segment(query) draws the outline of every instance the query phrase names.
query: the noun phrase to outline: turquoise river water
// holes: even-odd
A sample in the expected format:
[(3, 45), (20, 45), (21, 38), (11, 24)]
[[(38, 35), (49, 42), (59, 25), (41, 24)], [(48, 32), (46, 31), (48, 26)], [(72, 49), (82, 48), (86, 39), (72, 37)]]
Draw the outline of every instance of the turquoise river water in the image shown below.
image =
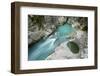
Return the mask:
[(68, 40), (68, 35), (73, 32), (74, 32), (74, 28), (72, 28), (72, 26), (68, 24), (64, 24), (64, 25), (59, 26), (55, 32), (56, 33), (54, 33), (49, 37), (45, 39), (41, 39), (41, 40), (34, 44), (30, 47), (28, 49), (28, 59), (29, 61), (34, 60), (44, 60), (50, 55), (54, 52), (55, 48), (61, 44), (63, 42), (67, 40)]

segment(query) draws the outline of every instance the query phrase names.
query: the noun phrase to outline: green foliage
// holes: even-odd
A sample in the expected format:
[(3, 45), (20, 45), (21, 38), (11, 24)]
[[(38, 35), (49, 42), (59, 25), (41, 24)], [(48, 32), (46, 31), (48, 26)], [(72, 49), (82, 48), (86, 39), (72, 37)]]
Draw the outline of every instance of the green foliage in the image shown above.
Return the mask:
[(38, 29), (42, 29), (43, 28), (44, 16), (34, 15), (33, 16), (29, 15), (28, 16), (30, 20), (31, 18), (31, 23), (34, 25), (32, 26), (36, 25), (40, 28)]
[(87, 25), (86, 27), (85, 25), (82, 29), (82, 31), (87, 31), (88, 29)]

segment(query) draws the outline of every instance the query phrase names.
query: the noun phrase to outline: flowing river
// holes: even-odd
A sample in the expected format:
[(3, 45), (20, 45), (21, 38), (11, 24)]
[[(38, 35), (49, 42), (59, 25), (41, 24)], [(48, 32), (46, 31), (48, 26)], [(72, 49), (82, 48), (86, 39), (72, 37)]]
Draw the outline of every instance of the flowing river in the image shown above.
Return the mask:
[(73, 32), (74, 32), (74, 28), (70, 25), (69, 24), (65, 24), (60, 26), (59, 26), (55, 32), (56, 33), (54, 33), (49, 37), (45, 39), (41, 39), (41, 40), (34, 44), (30, 47), (28, 49), (28, 60), (31, 60), (29, 61), (34, 60), (45, 60), (47, 57), (53, 53), (54, 53), (55, 48), (61, 44), (63, 42), (67, 41), (68, 39), (68, 35)]

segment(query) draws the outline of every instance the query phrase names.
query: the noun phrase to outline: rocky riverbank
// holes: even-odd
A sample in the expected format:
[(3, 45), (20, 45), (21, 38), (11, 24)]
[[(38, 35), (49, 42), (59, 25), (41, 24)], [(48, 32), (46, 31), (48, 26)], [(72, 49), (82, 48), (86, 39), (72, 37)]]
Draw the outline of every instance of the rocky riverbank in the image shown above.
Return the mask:
[[(67, 36), (69, 36), (69, 40), (62, 43), (57, 47), (55, 48), (54, 53), (53, 53), (46, 58), (47, 60), (60, 59), (77, 59), (75, 58), (80, 59), (87, 58), (88, 56), (88, 42), (87, 44), (88, 40), (88, 22), (87, 24), (88, 19), (85, 17), (73, 17), (57, 16), (41, 16), (33, 15), (29, 15), (28, 18), (28, 45), (31, 45), (35, 43), (42, 38), (44, 38), (44, 39), (53, 34), (58, 27), (66, 23), (71, 25), (75, 30), (75, 32), (73, 33), (71, 33)], [(69, 47), (68, 48), (67, 43), (71, 42), (70, 41), (74, 42), (79, 48), (79, 52), (77, 53), (73, 53)]]

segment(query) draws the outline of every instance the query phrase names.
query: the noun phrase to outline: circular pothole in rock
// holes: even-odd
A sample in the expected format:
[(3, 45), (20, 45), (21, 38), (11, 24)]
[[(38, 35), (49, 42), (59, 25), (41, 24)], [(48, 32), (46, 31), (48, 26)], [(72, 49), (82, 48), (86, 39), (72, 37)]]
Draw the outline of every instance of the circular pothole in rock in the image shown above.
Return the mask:
[(67, 43), (68, 48), (72, 51), (70, 52), (77, 54), (75, 53), (79, 53), (79, 47), (75, 42), (71, 41)]

